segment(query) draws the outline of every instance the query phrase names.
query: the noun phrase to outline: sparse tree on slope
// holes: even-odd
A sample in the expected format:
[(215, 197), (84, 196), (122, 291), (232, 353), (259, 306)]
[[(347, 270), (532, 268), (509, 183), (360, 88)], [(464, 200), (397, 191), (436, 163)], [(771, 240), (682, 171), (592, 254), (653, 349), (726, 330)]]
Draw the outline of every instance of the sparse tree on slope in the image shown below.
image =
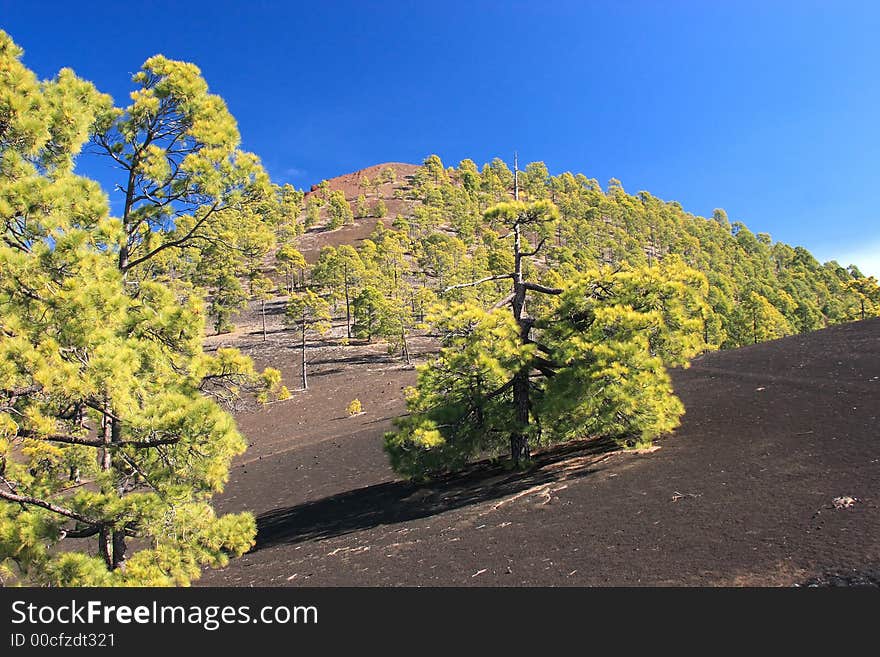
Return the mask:
[[(643, 446), (676, 426), (684, 409), (673, 393), (666, 367), (687, 364), (688, 359), (708, 347), (702, 341), (702, 313), (710, 312), (704, 299), (707, 287), (704, 276), (674, 260), (665, 266), (627, 270), (594, 270), (578, 276), (539, 317), (529, 318), (537, 335), (523, 339), (521, 324), (503, 307), (487, 311), (472, 304), (459, 304), (446, 308), (432, 320), (443, 340), (440, 354), (431, 362), (419, 367), (418, 385), (407, 394), (410, 414), (397, 420), (398, 431), (386, 434), (386, 449), (397, 472), (419, 477), (459, 467), (481, 453), (499, 453), (517, 439), (543, 444), (576, 438), (608, 436), (624, 444)], [(517, 379), (525, 371), (528, 395), (525, 419), (514, 391)]]
[(346, 316), (346, 336), (350, 339), (352, 335), (351, 306), (353, 296), (365, 277), (365, 267), (357, 251), (349, 245), (342, 245), (337, 248), (328, 246), (323, 248), (312, 270), (312, 277), (315, 283), (326, 287), (334, 300), (334, 305), (339, 298), (344, 299)]
[(304, 256), (291, 244), (283, 244), (276, 253), (277, 271), (286, 278), (288, 292), (292, 292), (295, 286), (297, 273), (302, 277), (303, 273), (307, 266)]
[(310, 290), (305, 290), (291, 295), (286, 308), (286, 322), (296, 327), (300, 334), (301, 362), (301, 381), (303, 390), (308, 388), (306, 348), (307, 335), (311, 333), (322, 335), (328, 332), (331, 327), (331, 317), (327, 301)]
[[(457, 285), (449, 289), (464, 288), (495, 280), (511, 279), (512, 291), (499, 305), (511, 305), (513, 320), (517, 327), (519, 344), (508, 347), (511, 356), (518, 366), (501, 390), (491, 393), (495, 397), (510, 389), (512, 395), (513, 417), (509, 435), (510, 455), (515, 465), (529, 458), (528, 427), (531, 406), (529, 376), (533, 365), (528, 353), (531, 346), (530, 334), (534, 321), (525, 312), (527, 291), (532, 291), (545, 294), (558, 295), (563, 290), (525, 281), (523, 261), (537, 254), (544, 242), (531, 252), (524, 251), (522, 245), (522, 231), (528, 227), (539, 228), (558, 219), (558, 211), (551, 202), (541, 201), (532, 204), (517, 202), (499, 204), (487, 211), (486, 216), (489, 221), (503, 225), (512, 232), (514, 260), (512, 272), (486, 277), (479, 280)], [(407, 440), (405, 436), (398, 445), (405, 445)]]
[(335, 190), (330, 195), (328, 203), (328, 214), (330, 218), (329, 229), (335, 229), (347, 224), (353, 223), (354, 217), (351, 207), (341, 190)]
[(857, 300), (858, 308), (858, 318), (863, 320), (870, 316), (877, 316), (880, 312), (880, 288), (876, 278), (872, 276), (867, 277), (859, 276), (847, 284), (847, 289), (854, 294)]

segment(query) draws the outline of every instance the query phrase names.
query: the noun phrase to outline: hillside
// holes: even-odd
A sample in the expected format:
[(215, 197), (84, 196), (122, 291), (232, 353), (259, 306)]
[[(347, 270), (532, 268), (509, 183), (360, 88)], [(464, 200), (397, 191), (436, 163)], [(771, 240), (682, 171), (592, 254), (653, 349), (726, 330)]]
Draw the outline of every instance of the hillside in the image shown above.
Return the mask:
[[(395, 192), (405, 190), (420, 166), (411, 164), (390, 162), (371, 166), (352, 173), (341, 175), (326, 181), (330, 191), (341, 191), (349, 203), (354, 206), (359, 195), (363, 194), (373, 201), (377, 198), (382, 198), (388, 209), (388, 216), (393, 217), (399, 214), (408, 215), (411, 211), (412, 203), (395, 197)], [(300, 250), (310, 264), (316, 260), (321, 248), (325, 246), (337, 246), (341, 244), (357, 244), (372, 233), (378, 220), (377, 218), (358, 218), (354, 223), (332, 231), (324, 230), (322, 226), (307, 232), (299, 241)], [(365, 190), (359, 183), (364, 179), (376, 179), (383, 171), (391, 169), (395, 173), (396, 182), (386, 182), (371, 190)], [(313, 185), (303, 198), (305, 203), (310, 196), (319, 197), (318, 185)]]
[[(366, 194), (385, 201), (389, 217), (360, 218), (336, 231), (313, 225), (298, 240), (313, 271), (310, 287), (335, 302), (332, 331), (307, 340), (311, 387), (259, 413), (240, 414), (237, 421), (252, 445), (237, 466), (219, 508), (224, 511), (253, 510), (259, 517), (258, 547), (226, 571), (206, 574), (206, 585), (563, 585), (640, 584), (787, 585), (833, 576), (870, 573), (879, 564), (875, 483), (878, 472), (875, 408), (880, 370), (877, 319), (848, 324), (865, 307), (851, 285), (861, 274), (834, 263), (818, 264), (806, 250), (777, 243), (718, 212), (709, 220), (645, 193), (629, 196), (616, 181), (607, 191), (583, 176), (542, 177), (532, 165), (522, 179), (522, 198), (551, 197), (563, 213), (533, 273), (548, 283), (598, 265), (645, 264), (675, 256), (708, 275), (714, 317), (704, 330), (727, 350), (701, 356), (690, 369), (674, 371), (675, 391), (687, 409), (683, 426), (648, 453), (620, 452), (610, 441), (574, 442), (540, 453), (532, 470), (520, 475), (483, 463), (424, 487), (402, 481), (390, 470), (381, 437), (405, 411), (404, 388), (415, 383), (415, 372), (381, 340), (346, 342), (345, 308), (340, 289), (321, 277), (321, 248), (351, 245), (367, 269), (354, 290), (374, 286), (391, 300), (473, 279), (506, 267), (504, 237), (481, 217), (482, 207), (511, 196), (502, 164), (445, 169), (429, 159), (424, 166), (382, 165), (336, 178), (306, 194), (306, 199), (339, 190), (352, 205), (363, 189), (357, 182), (395, 166), (395, 179)], [(283, 327), (284, 296), (268, 303), (268, 339), (263, 342), (252, 310), (242, 315), (238, 331), (209, 338), (207, 347), (238, 346), (261, 366), (279, 367), (288, 382), (300, 375), (295, 332)], [(437, 350), (436, 341), (414, 326), (409, 337), (410, 354), (418, 363)], [(488, 305), (504, 290), (492, 285), (485, 291), (456, 297)], [(349, 418), (344, 409), (356, 397), (366, 412)], [(854, 500), (848, 508), (835, 508), (837, 498)]]
[[(253, 444), (234, 469), (219, 507), (224, 511), (253, 510), (259, 517), (258, 547), (223, 571), (207, 572), (201, 585), (786, 585), (814, 581), (865, 581), (880, 565), (880, 520), (877, 485), (880, 480), (877, 404), (880, 381), (880, 318), (701, 357), (689, 369), (674, 371), (675, 390), (688, 408), (682, 427), (648, 454), (620, 453), (608, 444), (587, 442), (564, 446), (539, 454), (534, 468), (522, 475), (480, 464), (464, 474), (421, 487), (397, 480), (387, 465), (380, 437), (403, 408), (400, 389), (413, 381), (413, 372), (371, 346), (353, 346), (344, 355), (331, 343), (317, 348), (313, 388), (263, 412), (239, 415), (239, 423)], [(292, 370), (283, 331), (264, 346), (256, 337), (244, 336), (237, 342), (261, 361)], [(345, 418), (344, 405), (355, 395), (365, 401), (365, 415)]]
[[(838, 323), (876, 315), (880, 310), (880, 287), (849, 263), (820, 263), (804, 248), (773, 241), (768, 233), (754, 232), (719, 209), (708, 219), (688, 213), (678, 202), (659, 199), (646, 192), (628, 194), (619, 181), (612, 179), (606, 187), (580, 173), (551, 176), (542, 162), (529, 163), (519, 175), (519, 196), (526, 200), (551, 199), (559, 208), (562, 217), (550, 234), (526, 233), (526, 241), (536, 245), (543, 237), (547, 242), (536, 264), (539, 277), (550, 284), (597, 266), (645, 265), (673, 255), (706, 274), (710, 284), (709, 300), (715, 313), (706, 320), (706, 339), (724, 347), (733, 347), (812, 330)], [(480, 169), (468, 159), (448, 168), (434, 155), (421, 166), (397, 163), (380, 164), (326, 181), (305, 194), (301, 219), (307, 227), (296, 243), (309, 265), (316, 263), (322, 247), (348, 244), (359, 248), (367, 238), (374, 237), (380, 260), (399, 257), (382, 253), (389, 248), (400, 253), (401, 262), (392, 264), (409, 289), (421, 288), (438, 293), (447, 285), (503, 272), (510, 257), (504, 233), (481, 216), (489, 205), (513, 197), (513, 173), (497, 158)], [(351, 223), (328, 231), (328, 195), (338, 191), (356, 212)], [(380, 241), (374, 234), (379, 217), (357, 217), (356, 204), (362, 194), (370, 207), (381, 199), (386, 209), (381, 221), (385, 231)], [(497, 297), (501, 288), (485, 291), (484, 302)], [(464, 291), (453, 294), (456, 299), (473, 299), (475, 293)], [(386, 170), (393, 172), (393, 181), (380, 182)], [(316, 216), (308, 220), (310, 203)]]

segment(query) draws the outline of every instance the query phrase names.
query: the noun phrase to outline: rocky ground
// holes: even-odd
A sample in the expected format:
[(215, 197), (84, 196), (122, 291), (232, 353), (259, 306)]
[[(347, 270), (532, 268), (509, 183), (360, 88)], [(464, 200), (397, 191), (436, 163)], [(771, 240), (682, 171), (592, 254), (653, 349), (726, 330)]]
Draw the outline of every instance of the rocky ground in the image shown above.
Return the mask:
[[(257, 547), (224, 570), (206, 572), (199, 584), (221, 586), (484, 585), (828, 585), (876, 583), (880, 557), (880, 447), (877, 418), (880, 405), (880, 320), (869, 320), (732, 351), (709, 354), (697, 359), (690, 369), (674, 371), (675, 389), (688, 409), (681, 428), (645, 453), (620, 452), (607, 443), (585, 441), (540, 453), (532, 470), (518, 474), (483, 462), (464, 474), (420, 486), (397, 479), (382, 452), (382, 435), (404, 408), (402, 390), (415, 381), (415, 372), (379, 345), (338, 343), (344, 327), (337, 324), (334, 336), (309, 346), (310, 389), (262, 410), (238, 415), (239, 424), (252, 446), (234, 465), (229, 484), (217, 504), (222, 511), (252, 510), (259, 520)], [(237, 333), (209, 338), (208, 347), (239, 345), (261, 365), (278, 366), (294, 388), (300, 375), (294, 337), (280, 325), (281, 301), (269, 303), (270, 331), (265, 343), (252, 317)], [(365, 413), (349, 418), (345, 408), (354, 397), (362, 401)], [(428, 354), (434, 346), (425, 338), (414, 340), (414, 352)]]

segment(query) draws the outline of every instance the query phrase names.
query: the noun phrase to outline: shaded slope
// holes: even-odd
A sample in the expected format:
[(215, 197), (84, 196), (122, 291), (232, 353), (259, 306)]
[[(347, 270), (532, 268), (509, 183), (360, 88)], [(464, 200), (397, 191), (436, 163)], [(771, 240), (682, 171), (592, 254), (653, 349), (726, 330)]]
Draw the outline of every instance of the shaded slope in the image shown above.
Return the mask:
[[(387, 414), (354, 427), (338, 422), (338, 434), (315, 442), (291, 438), (287, 449), (237, 467), (221, 505), (226, 510), (254, 509), (259, 516), (259, 546), (223, 571), (207, 573), (202, 583), (220, 585), (482, 585), (791, 584), (827, 573), (867, 570), (880, 564), (880, 449), (877, 418), (880, 402), (880, 320), (870, 320), (699, 358), (689, 370), (674, 372), (675, 387), (688, 409), (682, 427), (648, 455), (610, 452), (600, 445), (567, 446), (544, 455), (532, 471), (519, 475), (483, 465), (462, 476), (420, 487), (394, 480), (381, 449), (381, 433), (388, 425)], [(325, 377), (356, 376), (361, 387), (384, 376), (384, 387), (396, 388), (413, 374), (405, 370), (370, 372), (356, 370), (330, 373)], [(320, 414), (323, 400), (315, 395), (308, 405), (279, 406), (291, 423)], [(261, 436), (258, 416), (251, 417), (247, 426), (256, 443), (271, 437)], [(836, 508), (833, 500), (844, 495), (857, 500), (850, 508)]]

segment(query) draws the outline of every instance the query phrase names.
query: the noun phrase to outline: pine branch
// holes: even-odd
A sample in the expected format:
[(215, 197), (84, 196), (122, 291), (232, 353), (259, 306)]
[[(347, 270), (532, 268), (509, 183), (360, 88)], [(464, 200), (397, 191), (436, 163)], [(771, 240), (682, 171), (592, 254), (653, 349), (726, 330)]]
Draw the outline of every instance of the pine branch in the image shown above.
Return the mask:
[(512, 302), (515, 297), (515, 293), (511, 293), (491, 306), (491, 310), (498, 309)]
[(522, 283), (526, 289), (546, 294), (557, 295), (562, 294), (563, 290), (560, 288), (553, 288), (547, 287), (539, 284), (528, 282)]
[(165, 242), (147, 253), (129, 262), (124, 270), (127, 271), (148, 260), (167, 248), (178, 247), (192, 239), (197, 230), (202, 227), (214, 213), (218, 211), (219, 202), (215, 202), (207, 212), (193, 226), (185, 235), (175, 240)]
[(547, 237), (543, 237), (537, 246), (533, 251), (525, 253), (520, 253), (521, 257), (532, 257), (536, 255), (541, 249), (546, 241)]
[(499, 395), (512, 388), (514, 383), (514, 379), (512, 379), (500, 387), (484, 396), (483, 399), (487, 401)]
[(94, 447), (122, 447), (149, 448), (154, 446), (174, 444), (180, 442), (180, 437), (157, 438), (142, 440), (126, 440), (106, 444), (98, 437), (76, 436), (65, 434), (53, 434), (43, 435), (28, 429), (19, 429), (16, 435), (20, 437), (53, 442)]
[(0, 498), (13, 502), (24, 505), (36, 506), (92, 526), (102, 524), (79, 513), (37, 498), (33, 497), (0, 490)]
[(496, 275), (487, 277), (468, 283), (459, 284), (447, 287), (440, 294), (444, 294), (452, 290), (476, 286), (485, 282), (512, 278), (512, 274), (504, 274), (502, 275)]

